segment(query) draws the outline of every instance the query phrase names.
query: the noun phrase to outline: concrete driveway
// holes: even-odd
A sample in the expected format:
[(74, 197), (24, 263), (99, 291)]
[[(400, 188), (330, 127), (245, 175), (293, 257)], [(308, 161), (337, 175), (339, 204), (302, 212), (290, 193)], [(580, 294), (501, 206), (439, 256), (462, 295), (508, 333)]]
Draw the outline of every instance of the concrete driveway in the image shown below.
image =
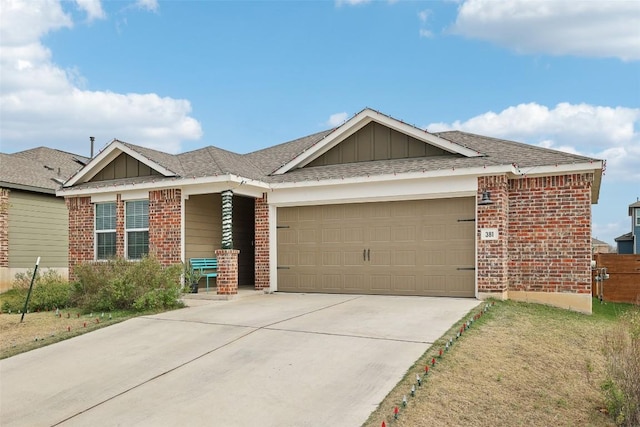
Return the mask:
[(209, 301), (200, 305), (158, 315), (141, 317), (33, 351), (0, 361), (0, 426), (175, 426), (360, 426), (417, 358), (454, 323), (480, 302), (473, 299), (307, 294), (272, 294), (227, 301)]

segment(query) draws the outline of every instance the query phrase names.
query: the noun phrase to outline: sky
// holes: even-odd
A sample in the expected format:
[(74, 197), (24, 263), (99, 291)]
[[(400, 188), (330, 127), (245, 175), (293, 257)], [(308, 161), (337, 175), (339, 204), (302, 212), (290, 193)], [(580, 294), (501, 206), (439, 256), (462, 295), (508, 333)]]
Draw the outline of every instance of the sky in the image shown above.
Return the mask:
[(640, 198), (640, 1), (553, 0), (475, 0), (415, 1), (391, 0), (280, 1), (38, 0), (0, 0), (0, 151), (8, 153), (44, 146), (89, 156), (89, 136), (95, 136), (97, 152), (115, 138), (175, 154), (211, 145), (239, 153), (250, 152), (337, 126), (367, 106), (431, 132), (453, 129), (521, 142), (607, 160), (599, 201), (593, 208), (593, 236), (614, 245), (614, 238), (632, 230), (627, 206)]

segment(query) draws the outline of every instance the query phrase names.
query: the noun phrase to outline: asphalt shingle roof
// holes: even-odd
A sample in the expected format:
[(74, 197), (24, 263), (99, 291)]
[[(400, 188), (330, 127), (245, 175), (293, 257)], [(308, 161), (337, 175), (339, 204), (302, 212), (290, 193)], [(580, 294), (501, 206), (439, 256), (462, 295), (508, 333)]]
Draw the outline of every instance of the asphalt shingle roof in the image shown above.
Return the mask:
[(77, 159), (83, 162), (88, 161), (85, 157), (46, 147), (40, 147), (10, 154), (0, 153), (0, 185), (11, 187), (21, 187), (53, 194), (61, 185), (53, 180), (65, 181), (83, 166), (73, 159)]
[[(122, 143), (132, 150), (169, 170), (178, 177), (202, 177), (232, 174), (269, 183), (312, 181), (382, 175), (501, 165), (516, 165), (523, 174), (534, 173), (536, 167), (543, 166), (564, 165), (597, 161), (591, 158), (516, 142), (457, 131), (440, 132), (434, 135), (477, 152), (481, 155), (477, 157), (467, 157), (457, 154), (429, 157), (371, 161), (299, 168), (291, 170), (284, 174), (274, 175), (275, 171), (315, 145), (319, 143), (338, 128), (334, 128), (243, 155), (211, 146), (180, 154), (174, 155), (126, 143)], [(74, 188), (103, 187), (101, 186), (125, 184), (121, 179), (107, 183), (87, 183), (74, 186)], [(141, 177), (127, 179), (128, 184), (147, 182), (151, 179), (157, 181), (162, 177)]]

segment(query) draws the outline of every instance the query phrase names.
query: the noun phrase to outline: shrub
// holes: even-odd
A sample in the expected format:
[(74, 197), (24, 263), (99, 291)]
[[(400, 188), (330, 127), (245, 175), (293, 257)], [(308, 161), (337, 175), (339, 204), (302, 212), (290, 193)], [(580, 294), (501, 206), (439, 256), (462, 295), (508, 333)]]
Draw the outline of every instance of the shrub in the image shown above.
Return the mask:
[(138, 261), (132, 262), (119, 258), (104, 262), (82, 264), (76, 267), (75, 271), (78, 281), (74, 286), (72, 300), (78, 307), (88, 311), (105, 311), (117, 309), (157, 310), (182, 306), (178, 299), (180, 288), (180, 277), (183, 267), (179, 264), (167, 267), (163, 267), (156, 258), (150, 256)]
[(624, 314), (618, 325), (605, 338), (605, 355), (607, 359), (607, 373), (608, 377), (603, 386), (607, 401), (607, 407), (616, 424), (627, 426), (640, 426), (640, 310), (634, 310)]
[[(34, 284), (28, 306), (28, 311), (47, 310), (66, 307), (70, 305), (70, 298), (71, 286), (56, 270), (46, 270), (42, 273), (38, 271), (34, 280)], [(16, 312), (23, 310), (28, 291), (33, 273), (32, 269), (25, 272), (16, 274), (12, 283), (13, 289), (3, 295), (2, 310)]]

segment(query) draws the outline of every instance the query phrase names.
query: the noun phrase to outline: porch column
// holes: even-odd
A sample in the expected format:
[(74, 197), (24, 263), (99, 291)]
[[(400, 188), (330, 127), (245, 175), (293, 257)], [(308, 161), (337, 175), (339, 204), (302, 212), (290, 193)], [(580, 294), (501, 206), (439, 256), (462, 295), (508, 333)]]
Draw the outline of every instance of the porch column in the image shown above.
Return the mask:
[(221, 193), (222, 203), (222, 248), (215, 251), (218, 263), (218, 275), (216, 279), (217, 290), (217, 294), (228, 295), (238, 294), (238, 258), (239, 250), (233, 249), (233, 234), (232, 221), (233, 207), (232, 203), (233, 197), (233, 193), (230, 189)]

